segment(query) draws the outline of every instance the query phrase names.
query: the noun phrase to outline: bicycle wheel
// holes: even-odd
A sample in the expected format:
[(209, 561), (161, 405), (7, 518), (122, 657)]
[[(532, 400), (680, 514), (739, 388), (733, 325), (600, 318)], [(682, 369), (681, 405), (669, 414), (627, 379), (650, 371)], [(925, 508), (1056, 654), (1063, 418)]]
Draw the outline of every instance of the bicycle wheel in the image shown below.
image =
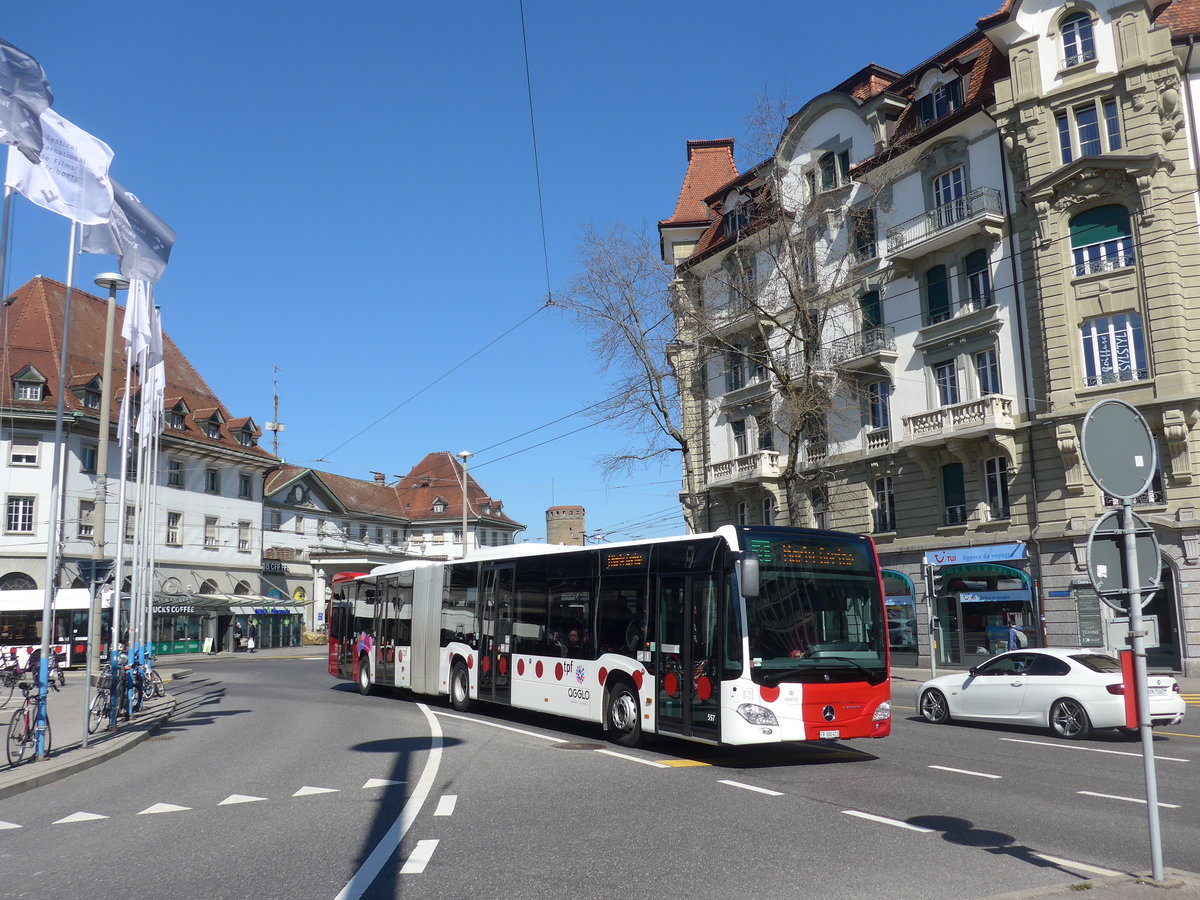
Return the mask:
[(3, 678), (0, 682), (0, 694), (5, 694), (5, 699), (3, 703), (0, 703), (0, 708), (7, 705), (12, 697), (20, 677), (12, 670), (6, 669), (3, 673)]
[(109, 700), (109, 691), (101, 689), (93, 696), (89, 709), (87, 728), (89, 734), (94, 734), (108, 720)]
[(164, 682), (157, 671), (151, 671), (149, 678), (152, 689), (151, 695), (154, 697), (164, 697), (166, 693)]
[(26, 729), (26, 714), (23, 707), (14, 711), (10, 721), (7, 734), (6, 747), (7, 759), (10, 766), (14, 767), (20, 764), (27, 758), (32, 757), (35, 747), (35, 736)]

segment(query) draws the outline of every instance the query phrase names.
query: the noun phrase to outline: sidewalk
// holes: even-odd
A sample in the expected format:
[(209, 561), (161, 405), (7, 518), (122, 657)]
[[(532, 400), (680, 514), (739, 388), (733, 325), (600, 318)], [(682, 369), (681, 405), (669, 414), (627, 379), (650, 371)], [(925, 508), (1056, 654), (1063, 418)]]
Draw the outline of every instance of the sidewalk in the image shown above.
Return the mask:
[[(324, 645), (266, 649), (257, 653), (181, 654), (158, 657), (156, 668), (166, 684), (167, 696), (150, 701), (132, 720), (120, 723), (116, 730), (88, 735), (88, 747), (83, 747), (83, 737), (86, 729), (84, 704), (85, 678), (82, 670), (68, 670), (65, 685), (58, 692), (50, 691), (47, 700), (47, 710), (52, 729), (51, 755), (41, 760), (28, 760), (15, 768), (8, 766), (6, 758), (0, 757), (0, 800), (45, 784), (53, 782), (103, 762), (149, 738), (175, 712), (176, 700), (172, 695), (172, 681), (190, 676), (193, 667), (220, 659), (245, 658), (249, 660), (285, 656), (323, 656), (327, 652)], [(0, 711), (0, 739), (6, 737), (8, 720), (21, 701), (19, 690)]]

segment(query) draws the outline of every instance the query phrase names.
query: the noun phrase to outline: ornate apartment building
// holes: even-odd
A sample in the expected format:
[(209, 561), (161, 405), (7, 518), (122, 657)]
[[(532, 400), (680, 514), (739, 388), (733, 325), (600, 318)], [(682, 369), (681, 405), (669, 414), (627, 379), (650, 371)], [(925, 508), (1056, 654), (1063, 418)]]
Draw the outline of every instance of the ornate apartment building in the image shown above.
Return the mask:
[(688, 169), (674, 214), (659, 224), (664, 259), (675, 267), (673, 306), (679, 334), (671, 359), (680, 381), (689, 446), (682, 496), (700, 529), (730, 522), (789, 523), (873, 533), (884, 567), (894, 661), (970, 665), (995, 651), (1013, 619), (1040, 643), (1113, 647), (1117, 630), (1087, 580), (1083, 551), (1091, 526), (1111, 504), (1087, 477), (1079, 444), (1082, 417), (1100, 399), (1122, 398), (1143, 412), (1159, 441), (1160, 473), (1137, 509), (1155, 528), (1163, 553), (1163, 587), (1146, 607), (1160, 633), (1150, 664), (1191, 674), (1200, 670), (1200, 551), (1193, 427), (1200, 422), (1194, 289), (1198, 247), (1196, 141), (1191, 84), (1193, 36), (1200, 34), (1200, 3), (1010, 2), (957, 42), (904, 74), (868, 66), (792, 114), (772, 157), (739, 175), (729, 140), (688, 142)]

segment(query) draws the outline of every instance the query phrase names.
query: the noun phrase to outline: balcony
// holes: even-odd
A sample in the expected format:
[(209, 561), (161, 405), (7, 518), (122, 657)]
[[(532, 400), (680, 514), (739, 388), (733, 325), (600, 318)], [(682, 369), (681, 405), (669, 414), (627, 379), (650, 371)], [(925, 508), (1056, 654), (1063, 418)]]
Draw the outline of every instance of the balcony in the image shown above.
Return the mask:
[(1013, 398), (993, 393), (974, 400), (959, 403), (905, 417), (903, 421), (906, 443), (914, 446), (938, 444), (949, 438), (964, 438), (979, 437), (998, 430), (1008, 432), (1015, 429)]
[(931, 252), (943, 249), (971, 235), (991, 228), (998, 230), (1003, 222), (1003, 210), (999, 190), (981, 186), (962, 197), (928, 211), (890, 228), (887, 232), (887, 250), (890, 258), (912, 260)]
[(895, 339), (895, 329), (890, 326), (873, 326), (862, 331), (837, 339), (828, 350), (828, 356), (833, 364), (845, 369), (861, 370), (888, 363), (894, 363), (897, 357)]
[(707, 488), (755, 483), (766, 479), (774, 479), (779, 477), (778, 451), (762, 450), (737, 457), (731, 460), (706, 465), (705, 478)]
[(764, 376), (760, 377), (752, 377), (750, 381), (737, 388), (728, 391), (721, 396), (720, 403), (722, 409), (727, 410), (740, 408), (768, 398), (771, 393), (771, 385), (769, 377)]

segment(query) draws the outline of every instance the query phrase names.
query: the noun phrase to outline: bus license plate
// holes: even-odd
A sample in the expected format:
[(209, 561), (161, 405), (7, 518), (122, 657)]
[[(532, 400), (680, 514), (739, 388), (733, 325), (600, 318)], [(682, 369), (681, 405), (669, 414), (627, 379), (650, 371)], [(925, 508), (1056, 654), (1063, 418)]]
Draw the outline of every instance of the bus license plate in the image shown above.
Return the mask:
[(840, 730), (823, 730), (819, 732), (819, 739), (835, 739), (840, 738)]

